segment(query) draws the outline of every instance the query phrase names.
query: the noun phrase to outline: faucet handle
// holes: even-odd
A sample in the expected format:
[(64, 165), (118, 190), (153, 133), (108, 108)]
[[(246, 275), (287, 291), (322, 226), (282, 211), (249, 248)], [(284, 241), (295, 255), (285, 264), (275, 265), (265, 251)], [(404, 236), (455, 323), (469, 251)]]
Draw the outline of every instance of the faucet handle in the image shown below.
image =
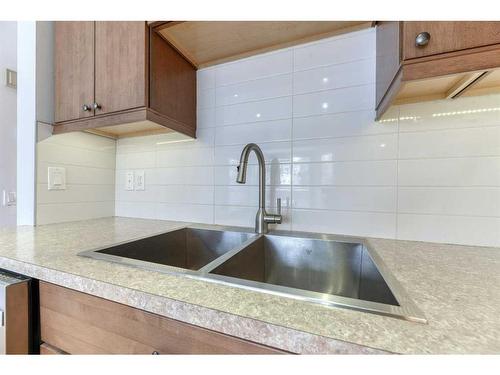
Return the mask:
[(281, 215), (282, 211), (282, 207), (281, 198), (277, 198), (277, 215)]

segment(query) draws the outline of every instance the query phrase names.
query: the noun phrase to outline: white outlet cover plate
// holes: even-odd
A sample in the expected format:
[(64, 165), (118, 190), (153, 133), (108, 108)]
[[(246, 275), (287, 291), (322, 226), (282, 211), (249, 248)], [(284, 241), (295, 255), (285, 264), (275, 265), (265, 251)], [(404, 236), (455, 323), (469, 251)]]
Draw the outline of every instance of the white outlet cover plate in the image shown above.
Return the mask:
[(134, 190), (134, 182), (135, 184), (134, 177), (134, 171), (126, 171), (125, 176), (125, 190), (130, 191)]
[(65, 190), (66, 188), (66, 169), (62, 167), (48, 167), (48, 190)]
[(145, 170), (135, 171), (135, 190), (138, 191), (144, 191), (145, 189)]

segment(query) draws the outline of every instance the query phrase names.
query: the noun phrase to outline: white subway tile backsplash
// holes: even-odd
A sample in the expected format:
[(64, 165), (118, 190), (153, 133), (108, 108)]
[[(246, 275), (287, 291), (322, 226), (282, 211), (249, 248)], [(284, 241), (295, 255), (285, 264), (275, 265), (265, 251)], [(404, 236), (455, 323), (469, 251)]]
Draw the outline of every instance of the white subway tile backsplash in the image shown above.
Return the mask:
[(246, 124), (220, 127), (216, 128), (215, 142), (216, 146), (223, 145), (233, 145), (238, 144), (272, 142), (290, 140), (291, 136), (292, 120), (288, 119), (286, 120), (280, 120)]
[(404, 105), (400, 107), (401, 113), (400, 126), (401, 132), (412, 131), (419, 131), (445, 129), (452, 129), (473, 127), (500, 126), (500, 108), (498, 95), (486, 95), (488, 96), (468, 97), (463, 97), (451, 100), (441, 100), (437, 101)]
[(157, 219), (157, 212), (158, 204), (156, 203), (139, 202), (131, 201), (118, 201), (118, 199), (115, 203), (115, 216), (126, 217), (140, 218), (147, 219)]
[(201, 90), (215, 87), (215, 74), (216, 76), (215, 68), (206, 68), (204, 69), (199, 69), (197, 72), (197, 91)]
[[(258, 207), (259, 191), (258, 186), (246, 185), (233, 186), (215, 186), (215, 204), (218, 205), (241, 206), (247, 206)], [(282, 207), (285, 208), (289, 207), (291, 202), (291, 188), (284, 186), (268, 186), (266, 190), (266, 207), (276, 207), (276, 200), (281, 197), (282, 203)]]
[(215, 90), (214, 88), (207, 88), (209, 89), (205, 89), (199, 90), (197, 92), (197, 107), (200, 109), (209, 108), (214, 106), (216, 101)]
[(396, 159), (397, 155), (397, 134), (390, 134), (388, 135), (383, 135), (360, 137), (351, 137), (332, 139), (318, 139), (297, 141), (293, 142), (293, 162), (299, 163), (308, 162), (352, 161), (357, 160), (373, 160)]
[[(115, 176), (116, 142), (110, 139), (82, 132), (75, 132), (50, 137), (37, 144), (37, 179), (36, 192), (37, 196), (36, 217), (37, 225), (47, 224), (67, 221), (82, 220), (115, 215)], [(48, 190), (47, 177), (49, 167), (61, 167), (66, 169), (66, 190)]]
[(169, 220), (189, 222), (205, 223), (209, 224), (213, 223), (213, 205), (203, 205), (179, 203), (172, 204), (170, 203), (159, 203), (157, 209), (157, 218), (161, 220)]
[(164, 186), (158, 186), (158, 194), (155, 200), (164, 203), (176, 204), (178, 203), (210, 205), (214, 204), (214, 186), (200, 185), (166, 185)]
[(292, 117), (292, 97), (284, 97), (267, 100), (251, 102), (226, 106), (216, 107), (216, 122), (217, 126), (224, 126), (236, 124), (248, 123), (277, 120), (282, 119), (287, 119)]
[[(383, 123), (375, 121), (375, 112), (371, 110), (347, 112), (298, 118), (294, 118), (293, 123), (293, 140), (303, 139), (328, 138), (369, 135), (391, 133), (397, 133), (397, 122), (393, 122)], [(389, 112), (395, 112), (393, 108)]]
[(302, 210), (294, 209), (292, 213), (293, 226), (293, 230), (330, 233), (349, 235), (359, 235), (375, 237), (394, 238), (396, 233), (396, 215), (392, 213), (355, 212), (349, 211), (317, 210)]
[(216, 112), (215, 107), (213, 107), (209, 108), (197, 109), (197, 130), (205, 128), (215, 127), (216, 125)]
[(398, 184), (401, 186), (474, 186), (500, 186), (500, 157), (475, 157), (473, 158), (422, 159), (406, 160), (399, 160)]
[(293, 208), (306, 209), (340, 210), (345, 211), (387, 212), (396, 212), (396, 187), (367, 187), (351, 186), (347, 187), (335, 186), (294, 186), (292, 194), (293, 196)]
[(303, 46), (299, 46), (294, 49), (294, 70), (297, 71), (330, 65), (365, 59), (375, 59), (375, 33), (370, 31), (360, 31), (362, 32), (353, 33), (349, 35), (343, 35), (326, 40), (313, 43)]
[[(283, 185), (291, 185), (291, 164), (281, 164), (275, 163), (266, 165), (266, 186)], [(236, 182), (237, 174), (237, 169), (235, 165), (229, 166), (215, 166), (215, 185), (233, 185), (242, 186)], [(259, 177), (259, 170), (258, 165), (254, 164), (252, 165), (248, 165), (247, 170), (247, 176), (246, 185), (259, 185), (258, 175)]]
[(356, 161), (354, 162), (335, 162), (294, 164), (292, 168), (292, 181), (293, 185), (302, 185), (321, 186), (325, 185), (352, 186), (396, 186), (397, 166), (396, 161)]
[(324, 67), (303, 71), (295, 72), (293, 77), (294, 83), (293, 82), (294, 94), (301, 94), (319, 91), (335, 89), (356, 86), (371, 84), (375, 83), (375, 61), (372, 59), (368, 59)]
[[(191, 140), (176, 133), (118, 140), (116, 158), (116, 215), (253, 227), (258, 203), (258, 168), (255, 154), (250, 154), (246, 185), (236, 184), (236, 168), (244, 145), (251, 142), (259, 144), (266, 158), (266, 205), (274, 212), (277, 196), (283, 199), (284, 223), (271, 228), (365, 236), (500, 246), (500, 95), (464, 98), (395, 106), (388, 110), (382, 121), (375, 122), (375, 29), (368, 29), (221, 65), (198, 71), (197, 140)], [(113, 160), (102, 156), (110, 145), (96, 143), (89, 146), (79, 138), (60, 144), (54, 136), (54, 147), (64, 147), (49, 158), (55, 164), (69, 160), (76, 165), (67, 176), (69, 185), (85, 184), (92, 176), (110, 182), (108, 171), (114, 171)], [(124, 191), (125, 170), (146, 171), (146, 191)], [(71, 147), (83, 149), (83, 155), (60, 158), (61, 153), (70, 152)], [(88, 200), (108, 193), (95, 193), (109, 184), (102, 183), (103, 187), (88, 191)], [(66, 194), (75, 199), (78, 187)]]
[[(247, 227), (252, 227), (255, 225), (256, 209), (255, 207), (235, 206), (216, 206), (214, 207), (215, 213), (215, 222), (218, 224), (223, 225)], [(281, 224), (277, 225), (269, 224), (269, 230), (277, 229), (284, 230), (288, 230), (291, 228), (290, 217), (290, 211), (285, 208), (282, 212), (283, 219)]]
[(457, 129), (404, 133), (401, 134), (399, 139), (400, 145), (400, 158), (432, 158), (478, 156), (500, 156), (500, 126), (492, 127)]
[(292, 95), (292, 74), (285, 74), (267, 78), (245, 82), (227, 86), (221, 86), (216, 88), (216, 100), (217, 106), (236, 104), (252, 101), (267, 99)]
[(373, 110), (374, 106), (374, 92), (375, 84), (359, 86), (316, 92), (307, 94), (295, 95), (293, 98), (293, 113), (294, 117), (301, 117), (318, 115), (343, 112), (367, 110)]
[(144, 152), (139, 152), (129, 153), (117, 154), (116, 163), (116, 169), (122, 169), (120, 170), (129, 169), (139, 169), (154, 168), (156, 165), (156, 153), (153, 151), (148, 151)]
[(187, 167), (182, 167), (156, 168), (156, 183), (160, 185), (213, 185), (214, 181), (214, 171), (213, 167), (207, 167), (203, 166), (199, 167)]
[(61, 167), (66, 168), (66, 183), (71, 185), (84, 184), (107, 185), (115, 185), (115, 180), (114, 169), (79, 166), (73, 166), (69, 167), (65, 164), (61, 164), (48, 162), (43, 162), (39, 161), (37, 164), (37, 184), (45, 184), (45, 188), (47, 188), (48, 178), (48, 167)]
[(115, 154), (107, 151), (100, 151), (83, 148), (77, 148), (59, 143), (42, 142), (37, 144), (37, 149), (38, 161), (69, 165), (111, 169), (115, 169)]
[(416, 215), (412, 214), (398, 214), (398, 239), (438, 242), (476, 245), (481, 246), (497, 246), (500, 242), (500, 218), (465, 216)]
[(85, 220), (113, 216), (115, 209), (115, 204), (114, 200), (109, 202), (69, 202), (49, 204), (37, 204), (37, 225), (41, 225), (64, 222)]
[[(76, 148), (92, 151), (106, 152), (114, 155), (116, 147), (115, 142), (105, 137), (97, 137), (93, 134), (82, 132), (72, 132), (63, 134), (54, 135), (37, 144), (42, 147), (56, 144), (68, 147), (75, 151)], [(40, 156), (44, 156), (42, 153)]]
[(400, 187), (398, 194), (398, 204), (399, 212), (404, 213), (447, 215), (463, 215), (500, 217), (500, 187), (487, 188), (481, 187), (472, 188), (454, 187), (441, 187), (437, 188), (427, 187)]
[(220, 65), (215, 68), (216, 72), (216, 85), (221, 86), (228, 85), (251, 80), (277, 75), (284, 74), (292, 72), (292, 49), (280, 51), (261, 55), (225, 64)]
[(38, 183), (37, 186), (38, 191), (37, 198), (37, 204), (53, 204), (72, 203), (95, 202), (113, 202), (115, 199), (115, 189), (114, 185), (92, 184), (79, 184), (75, 185), (67, 183), (65, 190), (47, 190), (47, 183)]
[(165, 167), (188, 166), (209, 166), (213, 165), (214, 155), (214, 149), (206, 147), (190, 147), (186, 148), (176, 148), (159, 150), (157, 153), (157, 167)]
[[(259, 145), (263, 152), (266, 162), (273, 165), (279, 163), (291, 163), (291, 146), (290, 142), (271, 142), (269, 143), (263, 143)], [(215, 149), (215, 165), (238, 165), (239, 163), (241, 152), (245, 144), (240, 145), (230, 146), (217, 146)], [(257, 164), (257, 160), (253, 152), (249, 157), (248, 162), (250, 164)]]

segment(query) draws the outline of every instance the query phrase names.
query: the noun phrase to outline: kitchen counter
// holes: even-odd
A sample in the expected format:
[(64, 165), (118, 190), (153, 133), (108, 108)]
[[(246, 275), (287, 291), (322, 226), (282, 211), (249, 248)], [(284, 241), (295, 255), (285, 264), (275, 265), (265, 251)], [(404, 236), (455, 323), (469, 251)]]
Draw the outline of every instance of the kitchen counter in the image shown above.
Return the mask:
[(124, 218), (106, 218), (92, 220), (32, 227), (21, 227), (0, 230), (0, 267), (39, 279), (175, 319), (266, 345), (297, 353), (484, 353), (500, 353), (500, 248), (490, 248), (368, 238), (367, 243), (381, 258), (415, 304), (422, 310), (428, 321), (424, 324), (340, 308), (328, 307), (294, 299), (199, 280), (179, 275), (170, 275), (77, 256), (80, 251), (103, 247), (189, 225), (178, 222)]

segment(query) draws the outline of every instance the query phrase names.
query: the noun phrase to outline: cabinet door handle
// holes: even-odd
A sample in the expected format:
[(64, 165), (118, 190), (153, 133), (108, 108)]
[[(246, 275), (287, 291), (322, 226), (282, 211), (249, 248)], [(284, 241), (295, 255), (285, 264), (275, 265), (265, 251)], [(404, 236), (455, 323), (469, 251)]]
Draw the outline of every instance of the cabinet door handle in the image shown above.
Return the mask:
[(415, 44), (417, 47), (421, 47), (425, 46), (429, 43), (431, 36), (428, 32), (422, 32), (416, 35)]
[(102, 108), (101, 105), (96, 102), (95, 101), (92, 105), (93, 109), (96, 110), (100, 110)]
[(90, 111), (92, 110), (91, 106), (87, 105), (88, 104), (83, 104), (82, 106), (82, 110), (85, 112)]

